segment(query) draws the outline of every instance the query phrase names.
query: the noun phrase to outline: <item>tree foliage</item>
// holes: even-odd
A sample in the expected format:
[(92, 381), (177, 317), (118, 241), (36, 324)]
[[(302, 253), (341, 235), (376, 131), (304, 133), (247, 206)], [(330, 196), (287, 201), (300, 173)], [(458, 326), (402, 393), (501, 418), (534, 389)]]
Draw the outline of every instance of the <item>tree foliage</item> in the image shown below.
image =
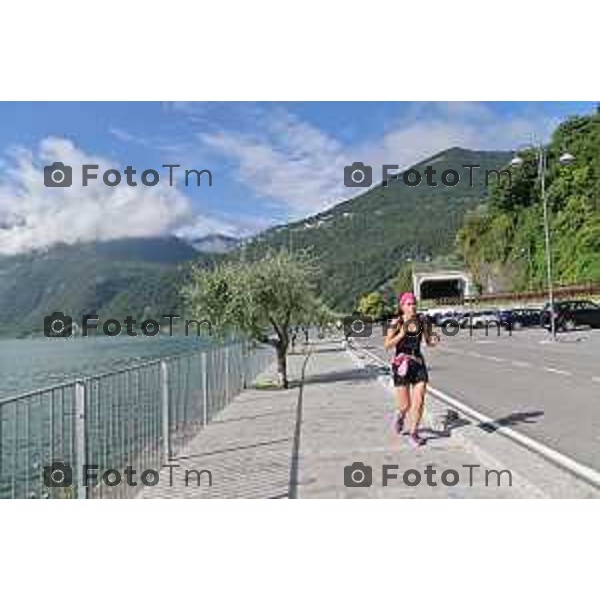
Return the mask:
[[(600, 112), (589, 116), (572, 118), (562, 123), (555, 131), (547, 148), (546, 191), (548, 204), (555, 283), (566, 284), (600, 280)], [(485, 286), (486, 273), (503, 272), (514, 290), (544, 287), (546, 275), (545, 244), (542, 200), (537, 158), (534, 150), (519, 154), (525, 160), (522, 166), (514, 171), (511, 187), (504, 182), (491, 186), (489, 198), (484, 210), (480, 209), (467, 214), (456, 238), (457, 248), (477, 281)], [(559, 157), (567, 151), (575, 157), (575, 162), (570, 165), (560, 165)]]
[(358, 305), (358, 311), (361, 313), (371, 317), (376, 320), (381, 320), (386, 312), (386, 304), (383, 295), (379, 292), (370, 292), (360, 298)]
[(318, 323), (331, 317), (329, 312), (317, 295), (314, 281), (318, 275), (318, 270), (313, 259), (305, 252), (293, 253), (284, 248), (251, 262), (242, 260), (220, 264), (212, 270), (207, 270), (202, 266), (193, 268), (190, 282), (183, 291), (194, 317), (211, 321), (213, 331), (222, 336), (230, 332), (240, 332), (260, 342), (272, 344), (277, 352), (280, 381), (283, 387), (288, 387), (286, 358), (289, 344), (289, 334), (291, 326)]

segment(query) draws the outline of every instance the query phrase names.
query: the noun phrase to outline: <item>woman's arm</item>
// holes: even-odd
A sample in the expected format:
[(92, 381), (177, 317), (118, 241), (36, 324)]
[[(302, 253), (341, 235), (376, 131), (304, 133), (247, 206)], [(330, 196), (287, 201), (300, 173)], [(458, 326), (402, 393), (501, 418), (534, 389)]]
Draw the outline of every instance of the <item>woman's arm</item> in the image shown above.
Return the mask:
[(426, 318), (422, 318), (422, 323), (423, 333), (427, 346), (435, 346), (439, 343), (440, 339), (437, 333), (432, 333), (432, 325), (430, 320)]
[(393, 347), (405, 337), (406, 333), (405, 329), (402, 325), (401, 319), (394, 319), (390, 324), (390, 326), (387, 330), (386, 336), (384, 342), (384, 348), (388, 350)]

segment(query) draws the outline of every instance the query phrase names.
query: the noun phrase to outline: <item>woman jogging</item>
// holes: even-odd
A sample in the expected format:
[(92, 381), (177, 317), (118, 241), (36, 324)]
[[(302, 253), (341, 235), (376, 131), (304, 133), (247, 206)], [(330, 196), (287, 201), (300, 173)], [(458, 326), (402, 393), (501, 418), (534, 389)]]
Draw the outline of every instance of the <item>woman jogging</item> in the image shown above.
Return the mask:
[(418, 429), (424, 406), (424, 400), (428, 378), (428, 373), (424, 358), (421, 352), (421, 344), (423, 336), (428, 346), (435, 346), (439, 341), (439, 337), (431, 332), (428, 324), (423, 317), (416, 312), (416, 299), (413, 293), (407, 292), (400, 295), (398, 301), (399, 316), (390, 323), (384, 343), (386, 350), (395, 348), (395, 354), (392, 364), (393, 378), (397, 401), (398, 411), (396, 422), (396, 432), (401, 435), (406, 419), (410, 443), (414, 446), (422, 446), (426, 441), (418, 435)]

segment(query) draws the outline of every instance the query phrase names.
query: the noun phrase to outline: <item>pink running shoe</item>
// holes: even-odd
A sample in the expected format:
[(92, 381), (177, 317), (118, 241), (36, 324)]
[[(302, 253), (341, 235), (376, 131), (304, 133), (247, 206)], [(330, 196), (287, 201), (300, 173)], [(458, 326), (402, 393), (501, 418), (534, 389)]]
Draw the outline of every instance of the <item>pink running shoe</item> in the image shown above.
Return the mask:
[(423, 446), (426, 442), (425, 439), (421, 438), (417, 433), (414, 433), (409, 435), (409, 444), (415, 448)]

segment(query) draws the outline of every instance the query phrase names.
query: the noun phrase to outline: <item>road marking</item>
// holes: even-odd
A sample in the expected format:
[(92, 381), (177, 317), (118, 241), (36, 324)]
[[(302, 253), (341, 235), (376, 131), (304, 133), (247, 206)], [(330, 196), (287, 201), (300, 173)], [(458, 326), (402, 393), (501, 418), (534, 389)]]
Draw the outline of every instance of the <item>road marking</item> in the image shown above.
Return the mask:
[(460, 411), (484, 424), (493, 424), (495, 431), (509, 438), (582, 479), (595, 487), (600, 489), (600, 473), (588, 466), (578, 462), (571, 458), (525, 435), (518, 432), (507, 426), (498, 425), (495, 420), (469, 407), (458, 400), (429, 385), (428, 389), (433, 395)]
[(571, 376), (573, 374), (570, 372), (558, 369), (556, 369), (548, 367), (544, 367), (545, 371), (557, 374), (559, 374), (567, 376)]
[(489, 355), (486, 355), (475, 352), (470, 351), (465, 354), (477, 358), (479, 358), (501, 363), (502, 362), (506, 362), (507, 359), (497, 357)]
[[(600, 490), (600, 472), (569, 457), (507, 426), (497, 424), (496, 420), (470, 407), (453, 397), (429, 385), (427, 390), (437, 398), (483, 424), (493, 425), (494, 431), (514, 441), (583, 480)], [(382, 359), (370, 352), (364, 351), (381, 364)]]
[(518, 367), (529, 368), (533, 367), (532, 366), (531, 364), (524, 361), (511, 361), (511, 364)]
[(592, 377), (592, 381), (597, 382), (595, 383), (600, 383), (600, 377)]

